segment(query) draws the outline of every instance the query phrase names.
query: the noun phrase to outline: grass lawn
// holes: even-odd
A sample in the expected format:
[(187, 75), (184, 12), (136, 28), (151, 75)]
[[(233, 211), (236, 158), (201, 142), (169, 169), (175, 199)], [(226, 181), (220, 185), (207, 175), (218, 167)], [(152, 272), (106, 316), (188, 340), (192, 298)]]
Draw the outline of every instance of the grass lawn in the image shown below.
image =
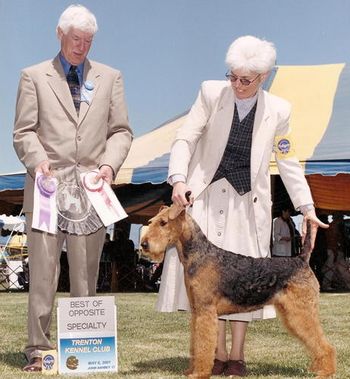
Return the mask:
[[(88, 378), (137, 378), (141, 379), (166, 378), (181, 378), (188, 363), (189, 335), (189, 315), (185, 312), (163, 314), (153, 311), (157, 295), (153, 293), (116, 293), (116, 298), (118, 317), (118, 350), (119, 374), (90, 374)], [(277, 319), (251, 323), (246, 344), (246, 359), (250, 375), (247, 379), (260, 378), (278, 379), (299, 378), (310, 378), (314, 377), (307, 371), (308, 359), (304, 351), (294, 339), (287, 334)], [(25, 362), (22, 352), (26, 342), (26, 315), (27, 293), (6, 293), (0, 292), (1, 305), (0, 310), (0, 379), (19, 379), (33, 377), (48, 377), (43, 375), (22, 373), (21, 369)], [(320, 308), (322, 322), (328, 338), (337, 347), (338, 361), (337, 379), (350, 379), (350, 293), (322, 293)], [(53, 320), (52, 330), (54, 336), (56, 329), (56, 319)], [(67, 294), (58, 294), (58, 296), (67, 296)], [(84, 377), (75, 375), (74, 378)]]

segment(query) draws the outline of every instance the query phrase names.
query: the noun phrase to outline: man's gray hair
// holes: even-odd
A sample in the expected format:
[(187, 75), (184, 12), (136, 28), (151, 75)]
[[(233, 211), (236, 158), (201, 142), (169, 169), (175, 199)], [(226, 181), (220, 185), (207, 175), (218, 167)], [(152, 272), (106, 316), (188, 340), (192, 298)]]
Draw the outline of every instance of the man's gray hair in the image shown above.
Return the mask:
[(56, 31), (60, 28), (66, 35), (70, 28), (75, 28), (84, 32), (90, 33), (93, 35), (97, 32), (98, 28), (96, 18), (93, 13), (83, 6), (79, 4), (75, 5), (71, 5), (63, 11), (59, 19)]
[(273, 43), (260, 39), (256, 37), (247, 35), (237, 38), (230, 46), (226, 55), (226, 64), (231, 71), (236, 70), (242, 70), (246, 72), (267, 73), (275, 66), (276, 58), (276, 50)]

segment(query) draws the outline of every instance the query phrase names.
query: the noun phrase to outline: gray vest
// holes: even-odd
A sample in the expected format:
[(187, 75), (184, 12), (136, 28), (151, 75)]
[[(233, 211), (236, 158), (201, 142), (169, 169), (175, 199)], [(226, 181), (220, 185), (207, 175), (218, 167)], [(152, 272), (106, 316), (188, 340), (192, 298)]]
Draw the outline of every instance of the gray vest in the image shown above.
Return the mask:
[(213, 178), (212, 183), (225, 177), (235, 189), (239, 195), (243, 195), (251, 190), (251, 172), (250, 168), (251, 160), (251, 155), (252, 135), (257, 102), (253, 107), (246, 117), (240, 122), (236, 105), (229, 137), (221, 162)]

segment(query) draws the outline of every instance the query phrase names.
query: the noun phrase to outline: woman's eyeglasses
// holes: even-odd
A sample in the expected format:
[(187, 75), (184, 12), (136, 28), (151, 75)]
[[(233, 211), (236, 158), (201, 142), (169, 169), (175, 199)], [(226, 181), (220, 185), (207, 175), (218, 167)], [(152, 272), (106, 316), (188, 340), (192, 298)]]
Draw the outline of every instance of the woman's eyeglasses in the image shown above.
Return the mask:
[(248, 86), (254, 82), (260, 75), (259, 73), (254, 79), (250, 80), (245, 78), (241, 78), (230, 72), (227, 72), (225, 75), (227, 79), (228, 79), (233, 83), (235, 83), (238, 79), (243, 86)]

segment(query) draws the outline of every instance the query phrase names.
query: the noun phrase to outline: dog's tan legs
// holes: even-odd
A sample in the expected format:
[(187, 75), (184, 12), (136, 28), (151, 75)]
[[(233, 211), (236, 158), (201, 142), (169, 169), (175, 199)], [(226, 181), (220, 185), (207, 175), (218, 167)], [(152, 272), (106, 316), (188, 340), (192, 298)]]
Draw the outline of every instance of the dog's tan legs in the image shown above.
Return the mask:
[(325, 336), (319, 320), (318, 303), (318, 294), (312, 286), (308, 285), (301, 286), (292, 283), (288, 287), (284, 294), (279, 297), (275, 304), (279, 314), (288, 330), (303, 343), (311, 355), (312, 363), (310, 369), (318, 375), (318, 378), (329, 378), (336, 372), (336, 358), (335, 349), (330, 345)]
[(196, 333), (194, 333), (196, 322), (196, 318), (194, 313), (192, 311), (191, 315), (190, 328), (190, 357), (189, 368), (185, 371), (185, 375), (187, 376), (193, 373), (194, 365), (193, 367), (193, 363), (194, 351), (193, 353), (194, 345), (194, 340), (193, 342), (194, 334)]
[(194, 371), (188, 377), (194, 379), (206, 379), (210, 378), (214, 360), (217, 340), (217, 322), (218, 324), (217, 313), (215, 307), (203, 308), (192, 314), (193, 319), (192, 325), (191, 336), (193, 356), (192, 366)]

